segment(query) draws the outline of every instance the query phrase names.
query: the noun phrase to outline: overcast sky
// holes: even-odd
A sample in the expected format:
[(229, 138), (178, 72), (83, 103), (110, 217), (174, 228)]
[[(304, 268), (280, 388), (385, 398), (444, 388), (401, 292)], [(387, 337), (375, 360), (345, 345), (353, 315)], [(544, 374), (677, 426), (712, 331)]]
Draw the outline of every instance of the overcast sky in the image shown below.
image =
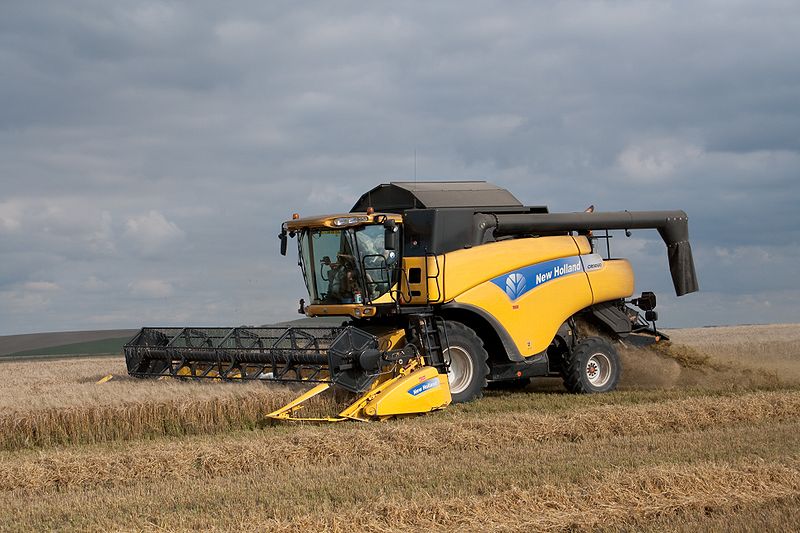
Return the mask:
[(635, 2), (364, 2), (171, 2), (54, 0), (0, 4), (0, 334), (155, 325), (255, 325), (296, 316), (297, 300), (306, 294), (295, 259), (278, 255), (278, 225), (296, 211), (306, 215), (348, 210), (362, 192), (383, 181), (413, 179), (415, 149), (417, 179), (485, 179), (507, 188), (526, 204), (548, 204), (553, 211), (578, 211), (593, 203), (600, 210), (683, 209), (688, 212), (701, 292), (676, 299), (672, 290), (664, 246), (653, 231), (613, 240), (615, 255), (629, 255), (637, 272), (637, 290), (657, 291), (663, 326), (800, 321), (800, 36), (800, 5), (797, 1)]

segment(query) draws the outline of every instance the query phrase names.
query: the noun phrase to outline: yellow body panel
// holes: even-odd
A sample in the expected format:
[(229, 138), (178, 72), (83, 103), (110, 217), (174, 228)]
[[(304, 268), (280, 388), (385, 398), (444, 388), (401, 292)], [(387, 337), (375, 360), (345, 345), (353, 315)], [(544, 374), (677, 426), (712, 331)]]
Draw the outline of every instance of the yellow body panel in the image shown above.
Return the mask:
[(371, 305), (353, 304), (312, 304), (305, 307), (305, 314), (310, 317), (319, 316), (351, 316), (355, 318), (368, 318), (376, 315), (376, 307)]
[(364, 327), (363, 329), (377, 337), (379, 344), (379, 349), (385, 351), (393, 350), (401, 348), (406, 345), (406, 334), (405, 330), (401, 328), (383, 327)]
[(394, 304), (395, 300), (394, 301), (394, 296), (399, 287), (395, 284), (390, 290), (390, 291), (371, 301), (371, 303), (375, 305), (386, 304)]
[[(297, 417), (293, 416), (295, 412), (302, 408), (303, 404), (310, 399), (318, 395), (332, 387), (330, 383), (320, 383), (314, 387), (282, 407), (266, 415), (269, 418), (280, 420), (294, 420), (317, 421), (340, 421), (333, 417), (316, 417), (312, 418), (308, 417)], [(346, 418), (341, 419), (346, 421)]]
[(559, 236), (506, 240), (451, 252), (444, 255), (444, 283), (445, 301), (452, 300), (469, 289), (498, 276), (529, 265), (558, 258), (590, 253), (591, 249), (586, 238), (582, 237)]
[[(402, 304), (417, 305), (424, 305), (428, 303), (442, 303), (442, 286), (444, 255), (439, 256), (419, 257), (403, 257), (403, 268), (404, 272), (400, 289), (402, 292), (400, 300)], [(419, 269), (419, 282), (412, 282), (414, 269)]]
[(422, 366), (405, 375), (398, 377), (385, 389), (371, 400), (364, 408), (365, 414), (370, 417), (381, 417), (408, 414), (423, 413), (443, 408), (450, 404), (451, 398), (447, 374), (439, 374), (434, 367)]
[(592, 304), (592, 295), (585, 272), (579, 272), (549, 282), (530, 291), (517, 300), (511, 301), (502, 289), (489, 280), (457, 297), (456, 302), (477, 307), (486, 311), (496, 319), (511, 337), (520, 354), (526, 357), (540, 353), (545, 350), (552, 340), (562, 323), (575, 313)]
[(331, 383), (321, 383), (279, 409), (268, 414), (268, 417), (281, 420), (333, 422), (348, 420), (356, 420), (367, 421), (371, 419), (382, 419), (398, 415), (421, 414), (446, 407), (451, 401), (448, 379), (446, 374), (440, 374), (434, 367), (423, 366), (422, 358), (413, 358), (403, 367), (379, 377), (368, 391), (335, 416), (323, 417), (300, 417), (294, 415), (301, 409), (306, 401), (326, 391), (331, 387)]
[(593, 304), (620, 298), (627, 298), (633, 295), (634, 289), (634, 273), (629, 261), (622, 259), (615, 259), (611, 260), (604, 260), (602, 269), (587, 272), (593, 293)]

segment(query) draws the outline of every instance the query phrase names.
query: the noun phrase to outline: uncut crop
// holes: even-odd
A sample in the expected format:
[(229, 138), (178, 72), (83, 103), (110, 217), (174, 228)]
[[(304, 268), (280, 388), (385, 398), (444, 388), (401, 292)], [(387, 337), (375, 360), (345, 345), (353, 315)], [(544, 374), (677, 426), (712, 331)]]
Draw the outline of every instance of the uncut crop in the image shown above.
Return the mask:
[[(257, 427), (269, 423), (266, 414), (292, 400), (299, 392), (297, 387), (251, 383), (196, 382), (180, 381), (169, 378), (161, 380), (142, 380), (131, 378), (124, 374), (124, 362), (116, 357), (46, 362), (24, 362), (4, 363), (2, 367), (11, 377), (5, 387), (0, 390), (0, 449), (87, 443), (168, 435), (172, 436), (217, 432)], [(109, 372), (115, 377), (105, 383), (96, 382)], [(310, 409), (325, 403), (318, 401), (311, 404)]]

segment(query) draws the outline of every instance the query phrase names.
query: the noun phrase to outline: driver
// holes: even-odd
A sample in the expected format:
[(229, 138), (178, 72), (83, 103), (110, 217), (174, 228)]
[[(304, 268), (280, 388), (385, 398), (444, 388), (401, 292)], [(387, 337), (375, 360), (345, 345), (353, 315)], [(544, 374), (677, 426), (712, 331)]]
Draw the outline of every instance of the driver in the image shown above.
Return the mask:
[(323, 263), (329, 266), (331, 269), (328, 275), (328, 298), (341, 303), (355, 303), (355, 295), (358, 289), (357, 277), (355, 267), (355, 258), (351, 255), (337, 253), (337, 263), (331, 263), (328, 257), (323, 258)]

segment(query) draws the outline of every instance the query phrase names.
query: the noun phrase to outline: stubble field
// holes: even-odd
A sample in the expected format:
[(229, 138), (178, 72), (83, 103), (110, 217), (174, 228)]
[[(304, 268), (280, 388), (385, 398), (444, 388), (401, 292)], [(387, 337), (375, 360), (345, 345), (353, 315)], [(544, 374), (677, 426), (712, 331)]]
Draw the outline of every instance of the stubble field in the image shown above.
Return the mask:
[[(487, 392), (485, 399), (426, 416), (370, 424), (344, 423), (330, 426), (270, 424), (263, 415), (289, 399), (298, 391), (255, 384), (193, 383), (135, 380), (125, 377), (121, 358), (1, 363), (6, 382), (0, 392), (0, 530), (107, 530), (382, 531), (430, 529), (446, 531), (616, 530), (727, 531), (792, 530), (800, 521), (800, 326), (775, 325), (671, 330), (672, 341), (648, 350), (619, 346), (626, 368), (619, 392), (583, 397), (566, 394), (557, 381), (542, 380), (519, 392)], [(331, 401), (321, 400), (312, 410), (333, 409)], [(103, 385), (95, 382), (110, 372), (116, 377)]]

